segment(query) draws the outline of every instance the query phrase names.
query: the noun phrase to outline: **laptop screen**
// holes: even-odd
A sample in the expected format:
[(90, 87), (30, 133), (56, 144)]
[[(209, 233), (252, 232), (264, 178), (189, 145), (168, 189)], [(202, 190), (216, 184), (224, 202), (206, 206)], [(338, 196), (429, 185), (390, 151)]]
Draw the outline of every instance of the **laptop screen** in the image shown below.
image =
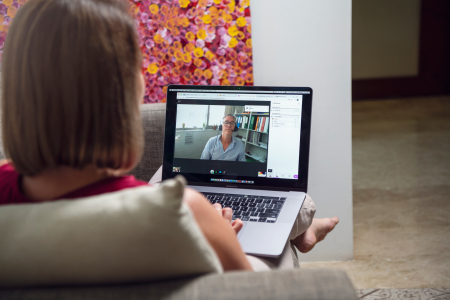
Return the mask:
[(168, 90), (163, 174), (168, 178), (181, 173), (187, 178), (190, 184), (227, 185), (241, 186), (247, 188), (265, 186), (278, 186), (300, 188), (304, 187), (307, 180), (307, 167), (309, 155), (309, 138), (312, 90), (307, 88), (210, 87), (186, 86), (169, 86)]

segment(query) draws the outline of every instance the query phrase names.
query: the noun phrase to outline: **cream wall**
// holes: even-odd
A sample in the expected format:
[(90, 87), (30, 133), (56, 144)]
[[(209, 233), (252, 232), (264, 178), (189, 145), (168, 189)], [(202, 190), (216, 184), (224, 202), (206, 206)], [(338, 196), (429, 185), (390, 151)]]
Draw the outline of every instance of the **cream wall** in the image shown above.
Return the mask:
[(353, 54), (353, 79), (384, 78), (394, 77), (417, 76), (419, 69), (419, 50), (420, 12), (421, 0), (378, 0), (376, 1), (353, 1), (353, 44), (352, 48)]
[(313, 108), (310, 165), (310, 179), (308, 191), (317, 205), (316, 217), (325, 217), (338, 216), (341, 220), (335, 231), (331, 234), (310, 253), (299, 257), (301, 261), (349, 260), (353, 258), (352, 186), (351, 109), (351, 0), (276, 0), (253, 0), (251, 4), (254, 65), (254, 85), (299, 86), (313, 87)]

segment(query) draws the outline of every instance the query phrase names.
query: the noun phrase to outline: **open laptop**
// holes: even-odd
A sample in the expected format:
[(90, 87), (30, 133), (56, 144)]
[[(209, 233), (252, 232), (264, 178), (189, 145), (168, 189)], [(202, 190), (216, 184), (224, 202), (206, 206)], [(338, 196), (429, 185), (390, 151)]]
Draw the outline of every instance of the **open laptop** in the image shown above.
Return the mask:
[[(233, 218), (240, 218), (244, 223), (244, 228), (240, 231), (238, 238), (245, 253), (263, 256), (274, 257), (281, 255), (295, 220), (307, 193), (312, 99), (312, 89), (300, 87), (195, 86), (172, 85), (168, 87), (162, 179), (172, 178), (180, 174), (186, 178), (189, 186), (204, 194), (211, 203), (219, 203), (233, 209)], [(222, 144), (222, 135), (230, 138), (229, 128), (233, 129), (230, 145), (224, 150)]]

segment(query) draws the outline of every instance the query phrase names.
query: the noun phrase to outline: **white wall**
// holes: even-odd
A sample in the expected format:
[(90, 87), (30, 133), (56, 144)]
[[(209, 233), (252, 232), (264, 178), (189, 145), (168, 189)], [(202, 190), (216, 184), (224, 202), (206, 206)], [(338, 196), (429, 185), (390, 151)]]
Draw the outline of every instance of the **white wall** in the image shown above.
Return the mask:
[(253, 0), (251, 4), (254, 65), (254, 85), (297, 86), (313, 87), (313, 106), (309, 186), (308, 192), (316, 203), (317, 209), (316, 217), (327, 217), (338, 216), (341, 221), (334, 231), (310, 253), (300, 255), (300, 261), (349, 260), (353, 258), (352, 186), (351, 127), (351, 0), (276, 0)]
[(383, 78), (392, 77), (417, 76), (419, 72), (419, 57), (420, 23), (421, 0), (378, 0), (376, 1), (353, 1), (353, 46), (352, 50), (353, 54), (353, 79)]

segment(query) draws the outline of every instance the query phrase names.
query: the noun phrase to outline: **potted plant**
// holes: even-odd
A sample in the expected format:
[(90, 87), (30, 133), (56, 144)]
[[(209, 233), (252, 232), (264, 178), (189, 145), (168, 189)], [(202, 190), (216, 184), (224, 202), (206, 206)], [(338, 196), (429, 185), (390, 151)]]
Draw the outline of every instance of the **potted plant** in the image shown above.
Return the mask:
[(213, 126), (213, 130), (217, 130), (217, 124), (214, 124)]
[(204, 124), (203, 122), (203, 130), (205, 130), (206, 126), (205, 122)]
[(185, 127), (185, 123), (182, 123), (182, 127), (184, 130)]

